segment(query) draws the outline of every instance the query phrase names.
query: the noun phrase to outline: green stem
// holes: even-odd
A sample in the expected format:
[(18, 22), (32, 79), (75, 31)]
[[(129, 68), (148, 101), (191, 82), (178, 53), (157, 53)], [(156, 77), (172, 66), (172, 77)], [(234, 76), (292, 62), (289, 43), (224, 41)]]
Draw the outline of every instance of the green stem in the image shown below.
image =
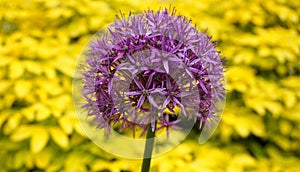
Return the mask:
[(152, 131), (152, 127), (150, 122), (148, 125), (146, 139), (145, 149), (144, 152), (144, 158), (143, 160), (141, 172), (149, 172), (150, 168), (152, 154), (154, 142), (154, 140), (156, 129), (156, 120), (155, 122), (155, 127), (153, 133)]

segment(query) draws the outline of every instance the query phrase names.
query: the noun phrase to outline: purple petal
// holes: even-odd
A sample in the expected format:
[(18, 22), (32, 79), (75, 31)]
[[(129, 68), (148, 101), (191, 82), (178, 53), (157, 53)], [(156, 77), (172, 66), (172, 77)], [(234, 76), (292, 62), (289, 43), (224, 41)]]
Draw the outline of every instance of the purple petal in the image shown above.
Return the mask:
[(108, 93), (110, 94), (111, 93), (112, 85), (112, 79), (110, 79), (108, 85)]
[(140, 109), (143, 103), (144, 103), (145, 97), (146, 96), (141, 95), (138, 101), (137, 108), (138, 109)]
[(131, 70), (134, 69), (134, 66), (128, 66), (126, 67), (125, 65), (124, 67), (120, 67), (120, 70), (125, 70), (123, 69), (127, 70)]
[(139, 69), (135, 69), (132, 71), (132, 75), (134, 75), (138, 73), (139, 71)]
[(148, 70), (148, 68), (146, 67), (140, 67), (140, 69), (138, 70), (143, 71)]
[(167, 89), (171, 89), (172, 87), (170, 80), (169, 76), (168, 78), (167, 76), (166, 83)]
[(176, 62), (182, 62), (182, 60), (178, 58), (174, 57), (172, 57), (168, 58), (169, 61)]
[(163, 63), (165, 69), (168, 74), (169, 72), (169, 68), (168, 61), (166, 60), (164, 60)]
[(151, 122), (152, 131), (153, 133), (156, 127), (155, 126), (155, 117), (152, 117), (151, 120)]
[(166, 106), (170, 103), (171, 100), (170, 97), (166, 97), (168, 98), (164, 100), (166, 101), (164, 101), (162, 106), (162, 110), (164, 110)]
[(168, 95), (168, 92), (166, 91), (161, 91), (160, 93), (164, 95)]
[(186, 68), (185, 70), (192, 79), (193, 77), (193, 76), (190, 71)]
[(202, 59), (200, 58), (198, 58), (196, 59), (191, 62), (190, 61), (190, 65), (193, 65), (197, 63)]
[(127, 56), (131, 63), (134, 64), (136, 63), (134, 59), (130, 56)]
[(154, 63), (160, 62), (162, 60), (159, 58), (154, 58), (156, 59), (152, 59), (151, 62)]
[(132, 92), (127, 92), (126, 95), (129, 96), (141, 95), (143, 93), (140, 91), (130, 91)]
[(166, 72), (158, 68), (153, 69), (153, 71), (159, 73), (163, 73)]
[(151, 95), (148, 95), (147, 97), (150, 103), (151, 104), (155, 107), (157, 108), (158, 106)]
[(192, 72), (196, 73), (200, 73), (201, 71), (195, 68), (191, 67), (189, 67), (189, 70)]
[(169, 124), (169, 114), (166, 114), (165, 119), (167, 124), (168, 122)]
[(184, 106), (175, 98), (174, 97), (173, 101), (180, 106), (183, 113), (186, 118), (187, 116), (187, 114), (186, 114)]
[(217, 64), (217, 62), (215, 61), (213, 61), (208, 58), (203, 58), (205, 61), (210, 63)]
[(90, 89), (86, 89), (82, 91), (82, 95), (84, 96), (88, 96), (86, 95), (96, 92), (94, 90)]
[(148, 79), (146, 84), (145, 88), (148, 89), (152, 81), (153, 77), (155, 73), (154, 71), (153, 74), (152, 72)]
[(150, 93), (161, 93), (166, 89), (164, 88), (156, 88), (151, 91), (148, 92)]
[(180, 97), (185, 97), (191, 95), (193, 93), (187, 92), (183, 92), (179, 93), (175, 96)]
[(122, 58), (124, 54), (122, 51), (113, 61), (113, 63), (114, 63)]
[(144, 90), (145, 89), (144, 86), (139, 82), (141, 81), (139, 81), (135, 78), (134, 77), (134, 81), (140, 90)]
[(199, 82), (202, 89), (205, 93), (209, 93), (208, 92), (206, 88), (202, 81)]
[(204, 121), (202, 118), (200, 120), (199, 129), (201, 129)]
[(182, 42), (181, 42), (169, 53), (173, 53), (172, 54), (176, 52), (182, 45)]

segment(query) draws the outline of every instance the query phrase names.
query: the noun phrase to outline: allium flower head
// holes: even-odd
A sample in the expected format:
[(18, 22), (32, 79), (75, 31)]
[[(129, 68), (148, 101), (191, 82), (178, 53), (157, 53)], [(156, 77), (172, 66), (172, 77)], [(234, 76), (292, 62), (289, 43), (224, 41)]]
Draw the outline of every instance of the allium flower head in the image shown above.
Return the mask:
[(99, 129), (104, 129), (108, 135), (116, 128), (121, 131), (125, 131), (129, 129), (134, 133), (135, 129), (142, 132), (138, 133), (141, 137), (146, 132), (148, 123), (152, 124), (152, 131), (157, 124), (157, 130), (164, 131), (169, 136), (169, 129), (180, 129), (184, 127), (183, 120), (195, 121), (199, 121), (199, 128), (212, 129), (205, 134), (210, 135), (219, 121), (222, 109), (221, 105), (225, 99), (223, 69), (224, 58), (220, 57), (220, 53), (215, 48), (215, 44), (205, 32), (199, 32), (195, 26), (185, 17), (175, 14), (175, 10), (169, 11), (165, 9), (155, 12), (150, 10), (138, 15), (131, 15), (127, 18), (123, 15), (109, 26), (106, 34), (98, 33), (90, 43), (84, 55), (85, 60), (80, 67), (81, 78), (83, 82), (82, 91), (86, 103), (81, 107), (89, 111), (87, 115), (93, 117), (95, 123)]

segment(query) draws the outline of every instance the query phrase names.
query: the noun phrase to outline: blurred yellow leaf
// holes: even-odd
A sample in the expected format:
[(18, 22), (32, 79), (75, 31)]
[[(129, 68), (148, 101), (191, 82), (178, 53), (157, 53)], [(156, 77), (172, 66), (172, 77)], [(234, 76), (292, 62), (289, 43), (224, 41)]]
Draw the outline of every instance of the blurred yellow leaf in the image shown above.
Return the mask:
[(12, 141), (20, 141), (26, 139), (30, 137), (34, 131), (34, 130), (31, 126), (25, 125), (21, 125), (23, 126), (18, 127), (12, 134), (10, 137)]
[(91, 165), (91, 170), (94, 171), (99, 171), (110, 169), (111, 165), (111, 164), (106, 161), (102, 160), (98, 159), (100, 160), (95, 160)]
[(80, 124), (77, 120), (73, 122), (73, 126), (76, 132), (82, 136), (86, 138), (89, 137), (87, 135), (80, 125)]
[(46, 64), (42, 66), (42, 69), (48, 79), (54, 79), (56, 76), (56, 72), (55, 68), (49, 65), (50, 64)]
[(227, 170), (232, 171), (239, 171), (241, 172), (245, 170), (245, 168), (250, 167), (255, 167), (257, 165), (255, 159), (249, 155), (244, 153), (245, 154), (238, 154), (231, 158), (233, 159), (229, 162), (229, 165), (227, 169)]
[(67, 56), (61, 56), (60, 59), (59, 57), (55, 63), (55, 65), (56, 69), (57, 69), (63, 73), (68, 76), (73, 77), (73, 75), (75, 67), (75, 61), (69, 57)]
[(93, 30), (97, 30), (103, 26), (103, 21), (101, 20), (99, 20), (98, 16), (94, 16), (94, 17), (89, 18), (89, 28)]
[(23, 116), (19, 113), (16, 113), (14, 114), (8, 118), (7, 122), (3, 129), (3, 133), (5, 134), (9, 134), (13, 132), (13, 130), (17, 128), (19, 125), (21, 121), (22, 117)]
[(64, 133), (61, 129), (62, 128), (56, 127), (51, 127), (50, 130), (51, 137), (56, 144), (60, 146), (60, 147), (65, 149), (68, 148), (69, 144), (69, 140), (67, 134)]
[(248, 107), (252, 108), (260, 115), (265, 115), (266, 111), (264, 105), (264, 100), (260, 98), (246, 97), (245, 98), (245, 102)]
[[(39, 100), (39, 102), (44, 104), (47, 105), (47, 101), (48, 102), (50, 98), (49, 98), (50, 96), (43, 87), (37, 84), (36, 84), (37, 88), (33, 89), (36, 91), (34, 91), (35, 93), (34, 97), (38, 100)], [(41, 80), (35, 80), (35, 84), (36, 83), (42, 84), (45, 83)], [(52, 106), (46, 106), (49, 107), (51, 109), (50, 107)]]
[(20, 77), (24, 74), (25, 70), (24, 66), (21, 62), (17, 61), (14, 61), (10, 63), (9, 68), (9, 78), (11, 79), (15, 79)]
[[(11, 59), (8, 55), (7, 57), (3, 55), (1, 58), (0, 63), (0, 67), (4, 67), (10, 64), (11, 62), (12, 60), (13, 62), (12, 57)], [(0, 48), (1, 50), (1, 46)]]
[(3, 123), (7, 120), (10, 115), (10, 113), (8, 112), (1, 112), (0, 119), (0, 128), (2, 128)]
[(45, 119), (49, 117), (51, 113), (49, 109), (44, 104), (40, 103), (37, 103), (33, 105), (34, 110), (35, 108), (36, 115), (35, 113), (36, 117), (36, 120), (39, 121), (45, 120)]
[(297, 56), (292, 53), (291, 51), (284, 48), (276, 48), (278, 49), (273, 49), (272, 52), (272, 54), (276, 57), (279, 62), (280, 63), (284, 64), (287, 61), (292, 61), (296, 60)]
[(64, 18), (68, 18), (72, 16), (73, 15), (73, 11), (71, 9), (65, 8), (51, 8), (51, 9), (47, 11), (46, 16), (48, 18), (53, 19)]
[(34, 157), (34, 162), (36, 166), (40, 169), (44, 169), (48, 166), (50, 162), (52, 157), (53, 157), (52, 152), (51, 150), (47, 149), (44, 150), (40, 152), (35, 154)]
[(291, 143), (289, 139), (281, 135), (274, 135), (272, 139), (276, 143), (284, 150), (288, 150), (291, 145)]
[[(226, 79), (226, 85), (227, 89), (231, 90), (235, 90), (234, 89), (241, 92), (245, 92), (248, 88), (250, 85), (254, 84), (255, 80), (255, 75), (254, 70), (248, 67), (244, 66), (234, 66), (230, 68), (229, 68), (227, 72), (225, 73)], [(248, 77), (245, 77), (246, 76)]]
[[(61, 112), (62, 110), (66, 110), (65, 109), (70, 107), (71, 105), (72, 107), (71, 97), (69, 95), (65, 94), (58, 96), (52, 99), (50, 99), (46, 102), (48, 106), (53, 108), (53, 110), (56, 110)], [(58, 114), (59, 117), (62, 114)]]
[(28, 106), (30, 107), (23, 108), (21, 111), (22, 115), (25, 117), (26, 117), (27, 120), (32, 121), (34, 120), (35, 116), (34, 110), (33, 106)]
[(18, 98), (23, 98), (28, 94), (29, 94), (30, 91), (32, 87), (32, 82), (31, 82), (27, 80), (20, 80), (16, 81), (16, 82), (14, 86), (14, 90)]
[(39, 63), (32, 61), (26, 61), (24, 62), (26, 70), (30, 72), (31, 73), (38, 75), (40, 75), (42, 72), (42, 67), (41, 63)]
[(84, 164), (85, 163), (84, 161), (84, 157), (81, 156), (83, 155), (75, 152), (71, 152), (73, 153), (70, 153), (64, 163), (64, 171), (69, 172), (77, 171), (82, 172), (83, 172), (87, 171)]
[(18, 151), (15, 155), (14, 164), (14, 168), (19, 169), (25, 164), (26, 160), (30, 155), (30, 152), (27, 150), (22, 150)]
[(246, 49), (245, 50), (241, 50), (237, 55), (235, 55), (233, 60), (234, 64), (239, 64), (243, 63), (246, 64), (250, 64), (255, 57), (255, 53), (253, 51)]
[(77, 19), (79, 18), (76, 19), (70, 22), (68, 26), (69, 28), (69, 33), (71, 37), (76, 37), (81, 35), (82, 34), (86, 33), (88, 28), (87, 27), (87, 20), (84, 18)]
[(49, 80), (41, 80), (40, 83), (41, 81), (41, 86), (45, 92), (52, 96), (56, 96), (62, 93), (63, 91), (63, 90), (59, 84), (57, 80), (53, 80), (52, 82), (49, 82)]
[(58, 123), (59, 121), (59, 124), (66, 134), (71, 134), (73, 132), (73, 128), (72, 119), (69, 118), (71, 117), (66, 116), (62, 116), (64, 117), (59, 118)]
[(284, 90), (283, 93), (283, 99), (284, 103), (287, 108), (291, 108), (292, 107), (296, 104), (297, 100), (296, 93), (295, 95), (292, 91), (288, 90)]
[(27, 169), (32, 169), (34, 166), (34, 161), (32, 153), (29, 152), (27, 155), (26, 159), (25, 160), (25, 165)]
[(52, 111), (52, 115), (56, 118), (58, 118), (63, 115), (61, 114), (63, 113), (60, 109), (52, 108), (51, 107)]
[(258, 51), (258, 55), (261, 57), (267, 57), (271, 55), (272, 53), (272, 49), (266, 46), (263, 46), (259, 47)]
[(264, 124), (262, 118), (256, 115), (248, 115), (251, 116), (246, 118), (250, 121), (252, 122), (250, 123), (249, 123), (251, 131), (253, 134), (259, 137), (264, 137), (266, 133), (265, 125)]
[(1, 80), (0, 85), (0, 94), (2, 94), (6, 92), (11, 85), (11, 82), (6, 80)]
[(270, 101), (265, 101), (264, 104), (267, 109), (276, 117), (277, 117), (282, 113), (283, 109), (282, 105), (278, 102)]
[(243, 118), (241, 117), (237, 119), (236, 122), (237, 122), (234, 126), (237, 132), (240, 136), (245, 138), (246, 137), (250, 134), (250, 127), (249, 127), (247, 118)]
[(13, 94), (9, 92), (7, 92), (7, 93), (3, 95), (3, 98), (1, 102), (0, 100), (0, 105), (4, 107), (11, 107), (15, 101), (16, 99), (16, 98), (15, 94)]
[(44, 41), (43, 42), (42, 40), (37, 48), (37, 54), (39, 58), (44, 59), (49, 59), (55, 57), (63, 51), (64, 45), (56, 46), (60, 43), (56, 41), (58, 40), (52, 39), (48, 39)]
[(30, 142), (30, 148), (31, 152), (36, 153), (42, 151), (47, 144), (49, 139), (49, 134), (45, 128), (41, 126), (35, 126), (34, 128), (33, 126), (32, 136)]
[(286, 86), (284, 87), (293, 88), (299, 90), (300, 88), (300, 77), (298, 76), (289, 76), (281, 80), (282, 85)]
[(291, 132), (293, 127), (292, 124), (285, 120), (280, 120), (279, 123), (279, 127), (278, 127), (281, 133), (285, 135), (290, 135)]
[(300, 114), (299, 116), (300, 108), (300, 104), (298, 101), (297, 103), (293, 108), (287, 109), (283, 112), (283, 116), (288, 119), (292, 121), (296, 121), (300, 123)]
[(76, 133), (74, 133), (70, 139), (70, 143), (72, 146), (81, 144), (82, 142), (86, 141), (86, 138), (81, 136), (82, 135), (80, 135)]

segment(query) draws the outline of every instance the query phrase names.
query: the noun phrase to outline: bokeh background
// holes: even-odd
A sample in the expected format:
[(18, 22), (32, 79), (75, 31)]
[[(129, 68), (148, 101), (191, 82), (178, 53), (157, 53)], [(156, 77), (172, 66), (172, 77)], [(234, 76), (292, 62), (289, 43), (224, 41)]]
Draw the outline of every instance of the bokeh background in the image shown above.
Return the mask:
[(82, 172), (86, 171), (113, 172), (140, 171), (141, 160), (130, 160), (112, 156), (99, 148), (87, 138), (78, 123), (72, 102), (72, 78), (77, 60), (84, 46), (95, 32), (113, 22), (121, 9), (126, 15), (130, 11), (141, 12), (150, 8), (156, 10), (160, 7), (167, 7), (171, 4), (177, 8), (178, 13), (190, 17), (200, 30), (206, 30), (218, 43), (218, 48), (227, 59), (226, 85), (227, 93), (227, 101), (222, 121), (211, 139), (202, 146), (197, 143), (197, 132), (192, 132), (184, 142), (168, 153), (152, 160), (152, 171), (166, 172), (171, 171), (194, 171), (211, 172), (226, 171), (231, 172), (254, 171), (264, 172), (299, 171), (300, 167), (300, 26), (300, 0), (191, 0), (177, 1), (133, 0), (129, 1), (121, 0), (64, 0), (0, 0), (0, 171), (53, 171)]

